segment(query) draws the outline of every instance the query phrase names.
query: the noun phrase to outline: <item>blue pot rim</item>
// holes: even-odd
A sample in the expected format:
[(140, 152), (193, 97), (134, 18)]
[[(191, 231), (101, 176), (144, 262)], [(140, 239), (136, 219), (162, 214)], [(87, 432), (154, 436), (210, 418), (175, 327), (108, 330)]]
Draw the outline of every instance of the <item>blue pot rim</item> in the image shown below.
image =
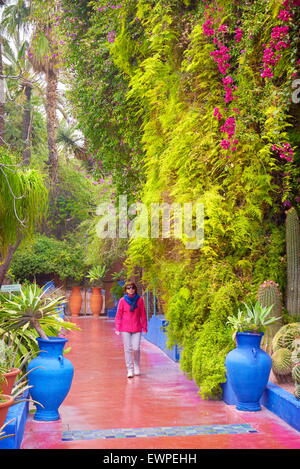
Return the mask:
[(244, 331), (246, 332), (238, 332), (235, 334), (240, 335), (255, 336), (263, 336), (264, 334), (264, 332), (256, 333), (257, 332), (252, 332), (248, 331), (250, 332)]
[(61, 337), (54, 337), (48, 336), (48, 339), (40, 338), (42, 337), (38, 337), (35, 339), (39, 342), (37, 343), (47, 343), (45, 344), (54, 343), (65, 343), (69, 340), (68, 339)]

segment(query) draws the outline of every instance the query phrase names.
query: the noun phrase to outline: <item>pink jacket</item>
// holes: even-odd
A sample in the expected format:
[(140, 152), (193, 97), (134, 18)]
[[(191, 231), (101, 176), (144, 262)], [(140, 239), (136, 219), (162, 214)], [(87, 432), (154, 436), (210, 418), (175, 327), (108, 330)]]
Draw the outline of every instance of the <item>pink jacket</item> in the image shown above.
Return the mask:
[(117, 331), (124, 332), (129, 332), (133, 333), (138, 332), (147, 332), (147, 319), (145, 307), (143, 298), (141, 297), (138, 299), (137, 306), (134, 311), (130, 311), (130, 306), (125, 300), (123, 296), (119, 302), (117, 311), (115, 319), (115, 326)]

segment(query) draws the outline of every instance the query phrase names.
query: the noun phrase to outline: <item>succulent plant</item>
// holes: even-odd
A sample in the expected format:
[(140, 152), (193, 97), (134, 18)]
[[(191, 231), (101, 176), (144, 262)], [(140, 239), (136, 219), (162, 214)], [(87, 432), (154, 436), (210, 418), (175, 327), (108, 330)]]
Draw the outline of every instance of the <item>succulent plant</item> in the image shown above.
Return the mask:
[(244, 302), (245, 309), (244, 311), (240, 310), (238, 311), (236, 316), (228, 316), (227, 324), (229, 324), (233, 330), (235, 335), (236, 332), (246, 332), (257, 333), (264, 332), (269, 325), (272, 324), (280, 319), (279, 317), (271, 317), (269, 316), (272, 309), (272, 304), (268, 307), (263, 307), (258, 301), (253, 305), (249, 305)]

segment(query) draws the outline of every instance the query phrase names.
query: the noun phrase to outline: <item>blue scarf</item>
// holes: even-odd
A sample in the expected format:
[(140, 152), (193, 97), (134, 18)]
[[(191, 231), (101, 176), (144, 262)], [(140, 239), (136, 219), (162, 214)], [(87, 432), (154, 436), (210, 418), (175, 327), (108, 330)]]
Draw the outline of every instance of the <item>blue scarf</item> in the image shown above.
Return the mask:
[(133, 295), (135, 296), (130, 296), (126, 294), (124, 296), (125, 301), (130, 305), (130, 311), (134, 311), (134, 310), (137, 306), (137, 302), (140, 297), (138, 294)]

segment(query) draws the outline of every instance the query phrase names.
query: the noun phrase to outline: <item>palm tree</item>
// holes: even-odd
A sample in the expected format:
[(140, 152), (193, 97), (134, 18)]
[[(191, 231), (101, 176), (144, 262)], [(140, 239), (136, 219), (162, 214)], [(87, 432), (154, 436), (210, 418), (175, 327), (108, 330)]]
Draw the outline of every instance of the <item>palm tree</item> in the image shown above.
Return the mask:
[(35, 23), (34, 39), (31, 45), (31, 62), (35, 71), (44, 74), (46, 79), (46, 109), (47, 123), (48, 143), (49, 165), (49, 172), (53, 190), (58, 181), (58, 154), (56, 138), (58, 123), (57, 119), (58, 95), (58, 62), (55, 50), (55, 41), (51, 19), (51, 15), (58, 9), (56, 0), (52, 1), (47, 0), (43, 5), (43, 10), (40, 10), (41, 6), (36, 4), (32, 4), (37, 10), (34, 9), (34, 25)]
[(20, 83), (19, 89), (25, 96), (25, 102), (23, 106), (23, 122), (22, 129), (23, 151), (23, 162), (25, 165), (29, 165), (31, 157), (31, 140), (32, 120), (31, 99), (33, 90), (36, 89), (41, 94), (44, 92), (40, 85), (38, 76), (33, 72), (32, 67), (26, 55), (26, 53), (28, 46), (28, 42), (26, 41), (21, 42), (18, 34), (15, 34), (10, 41), (3, 40), (3, 56), (9, 64), (7, 67), (9, 74), (17, 75)]
[[(57, 94), (58, 84), (58, 63), (55, 55), (54, 46), (53, 30), (51, 22), (51, 14), (58, 9), (57, 1), (47, 0), (43, 2), (38, 2), (22, 0), (18, 0), (15, 4), (6, 8), (2, 23), (10, 35), (27, 27), (30, 13), (30, 21), (33, 22), (34, 32), (32, 36), (29, 51), (29, 59), (34, 71), (45, 76), (46, 82), (46, 111), (47, 125), (48, 147), (48, 159), (50, 179), (54, 189), (58, 179), (58, 154), (56, 142), (57, 124), (57, 118), (56, 113), (58, 105), (58, 98)], [(27, 101), (27, 108), (24, 113), (23, 128), (23, 134), (24, 142), (28, 142), (30, 129), (30, 104), (32, 89), (32, 83), (25, 79), (23, 82), (24, 90)], [(27, 144), (23, 155), (26, 163), (31, 156)]]
[(87, 151), (85, 147), (79, 144), (82, 140), (82, 136), (77, 134), (77, 129), (76, 125), (68, 125), (68, 122), (62, 119), (59, 124), (57, 135), (57, 142), (64, 151), (68, 154), (74, 155), (77, 159), (85, 161), (88, 159), (88, 155)]
[[(0, 145), (4, 145), (5, 115), (5, 76), (3, 73), (3, 61), (2, 57), (3, 51), (3, 43), (5, 40), (3, 33), (5, 32), (11, 35), (17, 33), (17, 37), (20, 38), (20, 34), (21, 28), (26, 31), (28, 23), (26, 21), (29, 17), (31, 5), (31, 1), (27, 6), (26, 0), (17, 0), (17, 3), (6, 7), (2, 13), (0, 41)], [(8, 2), (5, 0), (0, 0), (0, 6), (4, 6)]]
[(22, 138), (23, 142), (23, 162), (25, 165), (29, 165), (31, 157), (31, 143), (32, 137), (31, 133), (32, 129), (32, 106), (31, 102), (33, 93), (40, 96), (46, 109), (46, 101), (45, 97), (46, 93), (45, 88), (45, 84), (40, 74), (34, 71), (28, 56), (29, 44), (27, 40), (21, 42), (17, 34), (15, 34), (9, 40), (3, 40), (3, 56), (8, 64), (7, 66), (8, 78), (12, 75), (17, 75), (19, 83), (18, 92), (15, 92), (15, 97), (20, 96), (20, 91), (25, 97), (25, 103), (22, 104), (23, 110)]
[(26, 34), (29, 30), (29, 20), (31, 12), (31, 3), (24, 0), (17, 0), (14, 4), (6, 6), (2, 14), (1, 25), (4, 31), (5, 31), (11, 36), (17, 35), (15, 36), (23, 41), (23, 39), (21, 36), (21, 32)]
[[(3, 74), (3, 70), (2, 49), (2, 38), (0, 35), (0, 146), (4, 145), (4, 138), (5, 120), (4, 116), (5, 110), (4, 103), (5, 105), (5, 84)], [(1, 2), (1, 5), (3, 5), (3, 2)]]
[[(5, 122), (4, 115), (5, 111), (4, 107), (5, 99), (5, 90), (4, 88), (5, 86), (3, 74), (3, 70), (2, 49), (2, 38), (0, 35), (0, 146), (4, 145), (4, 128)], [(4, 6), (6, 2), (5, 0), (0, 0), (0, 6)]]

